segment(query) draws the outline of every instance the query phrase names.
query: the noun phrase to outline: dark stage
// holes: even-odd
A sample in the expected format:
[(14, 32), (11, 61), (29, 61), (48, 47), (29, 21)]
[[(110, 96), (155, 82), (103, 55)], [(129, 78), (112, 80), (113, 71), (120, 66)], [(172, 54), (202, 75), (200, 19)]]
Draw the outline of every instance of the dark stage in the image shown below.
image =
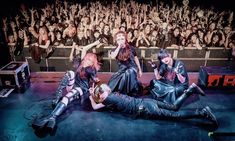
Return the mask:
[[(50, 141), (54, 140), (61, 141), (79, 140), (88, 141), (92, 140), (103, 141), (123, 141), (127, 140), (140, 141), (144, 140), (183, 141), (205, 141), (216, 140), (228, 141), (235, 140), (235, 135), (231, 133), (235, 131), (235, 123), (234, 119), (235, 115), (235, 89), (228, 88), (224, 89), (208, 88), (204, 89), (207, 95), (205, 97), (194, 95), (188, 99), (182, 108), (187, 109), (201, 108), (208, 104), (212, 108), (219, 122), (219, 128), (215, 128), (208, 122), (200, 120), (168, 121), (170, 120), (157, 120), (135, 119), (132, 117), (118, 113), (107, 111), (99, 111), (85, 110), (81, 108), (79, 102), (74, 102), (59, 118), (57, 129), (51, 133), (39, 131), (35, 131), (31, 126), (31, 120), (36, 116), (45, 115), (52, 111), (51, 102), (55, 90), (62, 75), (53, 73), (48, 74), (32, 74), (30, 88), (25, 91), (25, 93), (11, 93), (7, 98), (0, 98), (0, 111), (1, 115), (0, 130), (0, 141)], [(190, 74), (191, 82), (193, 77), (198, 77)], [(145, 79), (149, 80), (146, 74)], [(103, 74), (103, 78), (108, 77)]]

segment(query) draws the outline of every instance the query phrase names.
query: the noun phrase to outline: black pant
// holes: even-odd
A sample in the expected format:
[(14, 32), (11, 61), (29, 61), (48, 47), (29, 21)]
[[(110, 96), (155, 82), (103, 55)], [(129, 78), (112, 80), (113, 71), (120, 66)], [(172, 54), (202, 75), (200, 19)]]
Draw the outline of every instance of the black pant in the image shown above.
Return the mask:
[(139, 111), (138, 111), (140, 116), (146, 118), (162, 119), (160, 118), (169, 119), (185, 119), (198, 118), (201, 116), (198, 110), (192, 111), (174, 111), (175, 106), (167, 103), (160, 102), (161, 105), (157, 105), (159, 104), (159, 102), (153, 99), (144, 99), (141, 105), (139, 105)]

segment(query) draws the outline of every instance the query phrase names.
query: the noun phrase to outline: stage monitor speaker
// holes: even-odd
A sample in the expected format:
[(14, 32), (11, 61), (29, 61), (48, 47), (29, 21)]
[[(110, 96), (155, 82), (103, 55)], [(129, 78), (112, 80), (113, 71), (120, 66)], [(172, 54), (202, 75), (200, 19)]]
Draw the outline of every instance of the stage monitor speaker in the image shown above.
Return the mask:
[(222, 67), (216, 66), (206, 67), (202, 66), (200, 67), (199, 76), (199, 81), (198, 79), (199, 85), (207, 87), (234, 87), (235, 85), (235, 70), (229, 67)]

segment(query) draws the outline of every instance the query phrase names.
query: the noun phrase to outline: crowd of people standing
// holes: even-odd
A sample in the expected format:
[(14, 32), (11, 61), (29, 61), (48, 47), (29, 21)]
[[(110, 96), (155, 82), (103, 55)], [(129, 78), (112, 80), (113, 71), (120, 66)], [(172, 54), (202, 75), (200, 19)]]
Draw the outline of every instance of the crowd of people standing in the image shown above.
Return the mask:
[(220, 11), (213, 8), (203, 8), (199, 6), (189, 7), (189, 0), (183, 0), (181, 4), (175, 3), (174, 1), (170, 4), (160, 1), (156, 4), (151, 2), (141, 3), (133, 0), (127, 1), (123, 0), (114, 2), (108, 1), (103, 2), (99, 1), (91, 1), (84, 4), (73, 2), (61, 1), (57, 0), (52, 3), (48, 3), (40, 7), (28, 7), (24, 4), (22, 4), (17, 14), (10, 14), (2, 19), (5, 38), (8, 44), (12, 57), (20, 55), (24, 46), (29, 45), (32, 58), (36, 63), (40, 62), (41, 57), (49, 58), (57, 46), (69, 46), (74, 47), (79, 50), (83, 46), (90, 44), (101, 38), (105, 41), (106, 45), (115, 46), (114, 35), (120, 30), (126, 32), (129, 44), (135, 47), (152, 47), (161, 48), (174, 47), (178, 49), (183, 49), (189, 47), (193, 47), (200, 50), (209, 47), (222, 47), (226, 49), (230, 49), (233, 55), (235, 55), (234, 46), (234, 30), (233, 11), (229, 10)]

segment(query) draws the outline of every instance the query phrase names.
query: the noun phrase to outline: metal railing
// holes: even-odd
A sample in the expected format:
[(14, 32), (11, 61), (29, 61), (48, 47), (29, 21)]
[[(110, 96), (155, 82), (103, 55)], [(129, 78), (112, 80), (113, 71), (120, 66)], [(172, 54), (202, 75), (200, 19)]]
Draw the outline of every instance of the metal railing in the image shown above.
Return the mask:
[[(193, 47), (186, 47), (182, 50), (177, 49), (173, 47), (166, 48), (172, 55), (174, 59), (178, 59), (184, 62), (187, 70), (193, 72), (198, 72), (201, 66), (233, 66), (235, 61), (228, 61), (229, 54), (229, 50), (225, 50), (224, 48), (220, 47), (209, 47), (206, 49), (199, 50)], [(72, 68), (72, 64), (69, 60), (69, 56), (72, 48), (71, 46), (57, 46), (54, 53), (51, 57), (47, 59), (43, 58), (41, 62), (38, 64), (33, 61), (30, 54), (28, 46), (25, 46), (23, 53), (29, 64), (31, 71), (65, 71)], [(152, 68), (148, 65), (147, 61), (152, 60), (157, 61), (156, 53), (161, 49), (157, 47), (140, 47), (136, 49), (138, 57), (140, 61), (143, 72), (153, 72)], [(100, 51), (104, 52), (103, 60), (103, 64), (100, 71), (103, 72), (113, 72), (117, 71), (118, 67), (116, 63), (115, 59), (111, 59), (109, 56), (109, 52), (116, 47), (112, 46), (107, 46), (97, 49), (95, 48), (91, 50), (94, 52)]]

